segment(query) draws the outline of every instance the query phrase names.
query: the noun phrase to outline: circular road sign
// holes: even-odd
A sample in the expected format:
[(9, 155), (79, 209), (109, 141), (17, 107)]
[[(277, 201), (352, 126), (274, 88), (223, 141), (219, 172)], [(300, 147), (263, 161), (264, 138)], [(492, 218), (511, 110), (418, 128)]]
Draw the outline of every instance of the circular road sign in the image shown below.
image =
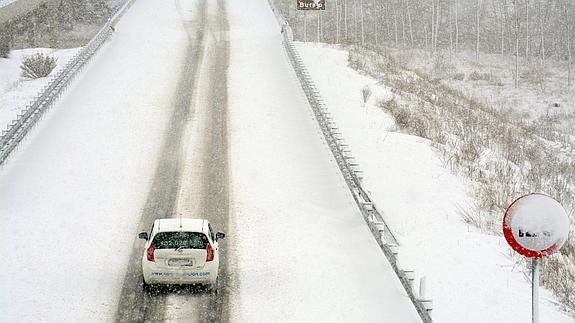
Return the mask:
[(503, 220), (503, 231), (505, 238), (510, 246), (521, 255), (532, 258), (540, 258), (553, 253), (562, 247), (568, 236), (569, 230), (569, 219), (564, 209), (559, 202), (548, 196), (543, 194), (534, 193), (519, 197), (507, 208)]

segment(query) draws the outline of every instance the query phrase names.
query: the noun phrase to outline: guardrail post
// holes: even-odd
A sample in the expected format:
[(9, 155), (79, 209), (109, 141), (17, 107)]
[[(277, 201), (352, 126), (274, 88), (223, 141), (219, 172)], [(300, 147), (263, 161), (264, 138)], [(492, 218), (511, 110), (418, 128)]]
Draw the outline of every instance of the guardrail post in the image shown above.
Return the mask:
[(404, 272), (405, 276), (407, 279), (412, 290), (414, 290), (415, 274), (415, 272), (411, 270), (405, 270)]
[(418, 300), (423, 306), (428, 314), (431, 315), (431, 313), (433, 308), (433, 304), (432, 300), (427, 298), (426, 291), (426, 277), (424, 276), (420, 278), (419, 292), (419, 296)]

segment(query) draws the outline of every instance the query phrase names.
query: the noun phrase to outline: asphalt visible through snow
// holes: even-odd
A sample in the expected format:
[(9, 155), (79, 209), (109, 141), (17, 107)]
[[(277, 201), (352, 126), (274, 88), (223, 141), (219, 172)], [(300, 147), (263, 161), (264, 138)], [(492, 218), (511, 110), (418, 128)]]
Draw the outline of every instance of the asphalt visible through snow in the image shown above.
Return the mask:
[[(207, 218), (216, 231), (228, 232), (229, 226), (229, 175), (228, 159), (227, 70), (229, 59), (228, 25), (224, 0), (213, 2), (198, 0), (192, 19), (188, 18), (189, 13), (182, 12), (182, 20), (189, 36), (189, 44), (179, 83), (175, 92), (173, 114), (166, 130), (162, 153), (158, 163), (153, 184), (145, 205), (138, 228), (134, 233), (149, 230), (154, 220), (158, 218), (175, 217)], [(141, 260), (145, 241), (135, 238), (116, 314), (116, 322), (155, 322), (162, 321), (225, 322), (229, 320), (228, 302), (229, 294), (228, 264), (231, 257), (227, 247), (234, 242), (224, 240), (220, 242), (220, 268), (217, 294), (200, 289), (181, 287), (157, 289), (150, 293), (143, 292), (142, 285)], [(180, 7), (180, 11), (191, 11)]]

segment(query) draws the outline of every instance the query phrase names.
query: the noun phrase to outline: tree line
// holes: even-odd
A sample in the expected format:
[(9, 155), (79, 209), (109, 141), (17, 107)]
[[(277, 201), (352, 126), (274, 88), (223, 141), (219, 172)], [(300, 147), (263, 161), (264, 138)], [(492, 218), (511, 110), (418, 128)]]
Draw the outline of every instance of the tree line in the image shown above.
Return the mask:
[(55, 48), (59, 48), (62, 35), (66, 32), (70, 32), (80, 25), (86, 25), (97, 24), (107, 19), (112, 10), (107, 0), (62, 0), (53, 2), (42, 4), (28, 14), (8, 22), (0, 26), (0, 57), (7, 57), (11, 48), (39, 47), (38, 46)]
[(515, 56), (516, 74), (520, 65), (540, 64), (544, 66), (547, 59), (567, 60), (570, 84), (575, 26), (575, 1), (569, 0), (336, 0), (326, 1), (326, 11), (310, 11), (296, 10), (296, 3), (292, 0), (276, 0), (279, 8), (288, 19), (293, 30), (296, 40), (359, 45), (367, 47), (392, 46), (396, 48), (422, 49), (432, 54), (445, 50), (457, 55), (461, 50), (472, 50), (479, 62), (482, 53), (486, 53)]

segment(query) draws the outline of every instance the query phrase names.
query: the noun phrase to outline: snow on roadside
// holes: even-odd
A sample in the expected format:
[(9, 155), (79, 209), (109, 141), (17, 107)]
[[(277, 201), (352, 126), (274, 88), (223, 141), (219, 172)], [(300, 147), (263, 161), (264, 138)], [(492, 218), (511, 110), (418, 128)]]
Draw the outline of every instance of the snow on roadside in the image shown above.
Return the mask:
[[(524, 322), (530, 320), (530, 283), (519, 265), (514, 264), (509, 255), (510, 249), (502, 237), (486, 235), (464, 224), (457, 210), (473, 203), (466, 184), (445, 169), (426, 139), (395, 132), (392, 118), (376, 107), (377, 100), (390, 96), (389, 91), (374, 79), (360, 74), (347, 66), (347, 51), (328, 46), (298, 42), (298, 49), (336, 122), (365, 174), (365, 185), (372, 193), (378, 207), (385, 215), (401, 244), (400, 259), (402, 266), (416, 270), (418, 274), (427, 276), (428, 289), (434, 302), (433, 318), (437, 322), (458, 322), (463, 316), (466, 322)], [(573, 322), (573, 318), (559, 311), (551, 294), (547, 291), (542, 291), (540, 314), (543, 322)], [(362, 104), (360, 90), (368, 85), (374, 93), (365, 108)]]
[(236, 250), (237, 263), (232, 265), (231, 321), (247, 322), (416, 322), (421, 320), (379, 247), (371, 235), (357, 208), (327, 147), (322, 141), (316, 122), (313, 118), (282, 47), (279, 27), (266, 0), (247, 0), (240, 2), (228, 2), (231, 46), (231, 60), (229, 70), (229, 93), (232, 206), (232, 222), (227, 246)]
[[(67, 63), (81, 48), (60, 49), (38, 48), (30, 48), (28, 49), (14, 50), (10, 52), (9, 58), (0, 58), (0, 130), (4, 130), (8, 125), (26, 105), (30, 103), (39, 92), (43, 86), (47, 85), (49, 82)], [(20, 65), (25, 58), (37, 53), (42, 53), (57, 59), (57, 66), (49, 76), (32, 80), (21, 77), (21, 72)]]
[(0, 171), (0, 253), (5, 255), (0, 263), (0, 320), (8, 322), (88, 322), (113, 320), (141, 212), (150, 189), (163, 137), (172, 108), (172, 102), (187, 44), (187, 36), (175, 3), (150, 0), (138, 0), (118, 24), (112, 37), (75, 80), (58, 103), (47, 114)]

